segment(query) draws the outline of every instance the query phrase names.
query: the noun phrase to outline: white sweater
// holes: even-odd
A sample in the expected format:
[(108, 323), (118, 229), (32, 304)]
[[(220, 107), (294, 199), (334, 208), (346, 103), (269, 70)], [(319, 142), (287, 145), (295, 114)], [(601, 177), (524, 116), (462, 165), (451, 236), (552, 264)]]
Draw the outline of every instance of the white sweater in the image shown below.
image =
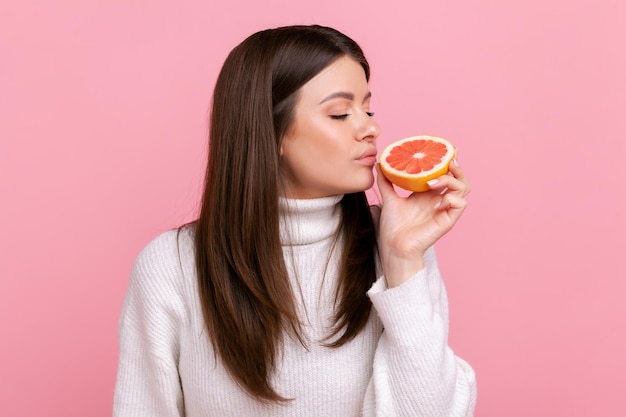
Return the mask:
[(138, 257), (132, 271), (119, 325), (120, 339), (119, 364), (115, 394), (113, 415), (117, 417), (185, 416), (190, 417), (235, 417), (290, 416), (296, 417), (411, 416), (472, 416), (476, 400), (475, 372), (447, 346), (448, 310), (446, 294), (432, 247), (426, 252), (426, 267), (400, 286), (388, 290), (382, 275), (367, 293), (374, 305), (368, 324), (352, 341), (338, 348), (327, 348), (320, 344), (332, 323), (334, 287), (338, 271), (339, 249), (329, 255), (340, 217), (339, 196), (313, 200), (281, 200), (281, 234), (285, 259), (296, 297), (301, 298), (300, 313), (308, 343), (306, 348), (286, 335), (278, 373), (272, 377), (272, 384), (278, 393), (294, 400), (287, 403), (264, 406), (245, 393), (231, 378), (215, 355), (207, 337), (197, 291), (194, 258), (193, 231), (186, 227), (177, 238), (177, 231), (165, 232), (148, 244)]

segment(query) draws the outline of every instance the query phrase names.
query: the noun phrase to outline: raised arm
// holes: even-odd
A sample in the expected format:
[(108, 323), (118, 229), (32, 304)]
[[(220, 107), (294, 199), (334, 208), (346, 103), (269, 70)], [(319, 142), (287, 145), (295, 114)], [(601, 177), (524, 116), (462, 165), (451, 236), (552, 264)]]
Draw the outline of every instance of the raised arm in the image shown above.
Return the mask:
[(364, 403), (364, 416), (459, 417), (472, 416), (476, 400), (475, 372), (466, 362), (456, 356), (448, 344), (448, 308), (445, 287), (441, 278), (433, 246), (438, 239), (452, 229), (466, 207), (465, 197), (470, 189), (464, 173), (455, 163), (450, 165), (450, 173), (431, 183), (431, 190), (402, 197), (396, 193), (391, 183), (378, 170), (378, 186), (382, 199), (382, 207), (378, 224), (379, 244), (383, 274), (368, 293), (384, 327), (376, 352), (373, 372)]

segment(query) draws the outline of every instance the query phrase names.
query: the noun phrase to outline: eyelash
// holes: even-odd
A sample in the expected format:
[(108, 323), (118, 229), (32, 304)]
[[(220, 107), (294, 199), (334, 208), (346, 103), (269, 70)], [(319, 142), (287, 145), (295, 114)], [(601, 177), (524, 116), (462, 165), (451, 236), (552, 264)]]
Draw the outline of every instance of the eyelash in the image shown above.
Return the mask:
[[(341, 115), (331, 115), (330, 117), (335, 120), (344, 120), (351, 114), (345, 114)], [(375, 113), (371, 112), (366, 112), (366, 113), (369, 117), (373, 117)]]

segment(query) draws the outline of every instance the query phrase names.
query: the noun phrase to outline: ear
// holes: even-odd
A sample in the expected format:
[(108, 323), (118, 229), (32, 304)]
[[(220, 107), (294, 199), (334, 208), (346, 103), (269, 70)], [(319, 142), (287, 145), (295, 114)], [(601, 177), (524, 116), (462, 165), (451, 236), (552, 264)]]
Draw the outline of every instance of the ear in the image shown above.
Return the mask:
[(285, 151), (285, 147), (287, 142), (290, 138), (289, 134), (285, 133), (279, 142), (279, 156), (282, 157), (284, 156)]

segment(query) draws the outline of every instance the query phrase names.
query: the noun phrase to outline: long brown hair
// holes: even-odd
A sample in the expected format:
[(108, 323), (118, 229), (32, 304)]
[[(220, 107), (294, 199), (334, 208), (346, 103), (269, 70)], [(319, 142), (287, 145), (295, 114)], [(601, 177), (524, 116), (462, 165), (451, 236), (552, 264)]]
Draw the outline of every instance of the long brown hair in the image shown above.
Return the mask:
[[(284, 331), (302, 340), (296, 306), (283, 256), (279, 231), (279, 199), (281, 188), (280, 142), (291, 125), (300, 87), (341, 56), (349, 56), (361, 64), (369, 81), (369, 66), (359, 46), (352, 40), (334, 29), (318, 26), (291, 26), (262, 31), (249, 36), (229, 54), (218, 77), (214, 92), (210, 121), (208, 161), (200, 215), (195, 224), (195, 251), (199, 294), (209, 338), (217, 355), (236, 382), (258, 401), (279, 401), (286, 400), (271, 385), (271, 376), (276, 369)], [(339, 232), (343, 243), (335, 326), (329, 337), (328, 347), (339, 347), (355, 337), (367, 322), (372, 305), (365, 294), (375, 279), (375, 232), (365, 192), (346, 194), (341, 201), (342, 220)]]

